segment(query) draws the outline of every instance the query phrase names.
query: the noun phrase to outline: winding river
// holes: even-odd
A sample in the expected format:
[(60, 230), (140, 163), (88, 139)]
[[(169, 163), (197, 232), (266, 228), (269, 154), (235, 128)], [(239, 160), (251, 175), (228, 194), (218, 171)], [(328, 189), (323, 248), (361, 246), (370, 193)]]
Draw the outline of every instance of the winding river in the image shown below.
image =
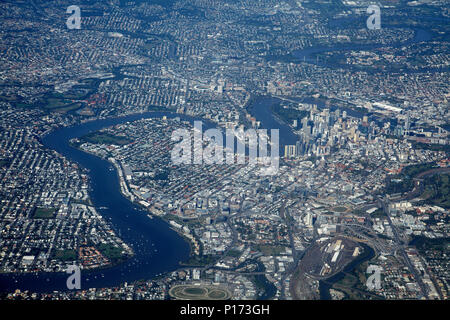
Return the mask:
[[(95, 208), (106, 207), (98, 212), (110, 222), (114, 229), (127, 244), (131, 246), (135, 253), (134, 257), (118, 265), (100, 270), (82, 271), (81, 289), (96, 287), (109, 287), (132, 281), (144, 279), (151, 279), (160, 274), (179, 268), (180, 262), (186, 260), (189, 256), (189, 245), (183, 238), (170, 228), (166, 222), (158, 218), (148, 219), (146, 211), (132, 203), (121, 194), (117, 173), (110, 163), (97, 157), (74, 148), (69, 145), (69, 140), (113, 125), (145, 118), (166, 116), (170, 118), (178, 116), (184, 120), (194, 121), (191, 117), (159, 112), (149, 112), (140, 114), (130, 115), (112, 119), (102, 119), (70, 127), (59, 129), (47, 135), (42, 141), (45, 147), (57, 151), (71, 161), (73, 161), (90, 170), (91, 187), (90, 196)], [(29, 273), (25, 274), (0, 274), (0, 292), (11, 292), (17, 289), (28, 290), (35, 292), (50, 292), (56, 290), (67, 290), (66, 285), (67, 273)], [(275, 101), (268, 97), (259, 97), (250, 108), (254, 116), (262, 122), (262, 127), (267, 129), (280, 128), (280, 144), (295, 144), (296, 137), (289, 126), (279, 123), (270, 111), (270, 105)], [(331, 48), (317, 48), (304, 50), (296, 53), (296, 57), (313, 61), (311, 55), (320, 51), (327, 51)], [(427, 41), (428, 37), (417, 31), (414, 42)], [(349, 47), (345, 49), (358, 49), (358, 46)], [(335, 48), (332, 50), (342, 50), (342, 48)]]
[[(70, 146), (69, 140), (114, 125), (146, 118), (167, 116), (169, 118), (178, 116), (185, 120), (192, 120), (187, 117), (171, 114), (155, 112), (150, 112), (111, 119), (98, 120), (71, 127), (59, 129), (45, 136), (42, 142), (46, 148), (55, 150), (67, 158), (90, 170), (91, 187), (90, 196), (95, 207), (108, 209), (98, 209), (99, 213), (112, 225), (114, 229), (127, 244), (131, 246), (135, 253), (134, 257), (122, 263), (112, 267), (98, 270), (82, 271), (81, 288), (114, 286), (126, 282), (143, 279), (150, 279), (160, 274), (180, 267), (179, 262), (187, 259), (189, 255), (189, 245), (185, 240), (169, 227), (167, 223), (159, 218), (149, 219), (146, 211), (132, 203), (121, 194), (117, 173), (110, 163), (95, 156), (84, 152)], [(17, 288), (39, 292), (49, 292), (55, 290), (67, 290), (66, 285), (67, 273), (30, 273), (26, 274), (0, 274), (0, 290), (11, 292)]]
[[(331, 47), (324, 46), (320, 46), (293, 51), (293, 56), (301, 61), (307, 62), (313, 64), (325, 67), (336, 67), (336, 65), (330, 64), (321, 60), (316, 60), (316, 55), (321, 53), (338, 51), (349, 51), (353, 50), (358, 51), (364, 51), (377, 49), (386, 46), (397, 48), (410, 45), (417, 43), (430, 41), (432, 39), (432, 35), (427, 31), (423, 29), (414, 27), (415, 28), (411, 28), (414, 32), (414, 37), (408, 40), (401, 42), (395, 43), (390, 45), (382, 44), (342, 44)], [(340, 68), (348, 67), (350, 66), (344, 65), (339, 65)], [(407, 72), (415, 72), (410, 70)], [(434, 70), (433, 68), (428, 70)], [(420, 71), (426, 71), (425, 69)]]
[[(115, 231), (133, 250), (135, 254), (131, 259), (112, 267), (95, 270), (83, 270), (81, 274), (82, 289), (97, 287), (107, 287), (116, 286), (122, 283), (145, 279), (151, 279), (158, 275), (181, 267), (180, 262), (187, 260), (190, 252), (189, 244), (179, 235), (169, 227), (168, 223), (158, 218), (148, 219), (148, 212), (137, 205), (132, 203), (120, 193), (119, 179), (115, 169), (109, 162), (70, 146), (70, 140), (104, 128), (119, 124), (147, 118), (178, 117), (191, 123), (195, 120), (201, 120), (188, 116), (164, 112), (145, 112), (116, 118), (96, 120), (79, 125), (59, 129), (52, 132), (42, 139), (42, 143), (46, 148), (57, 151), (71, 161), (75, 162), (89, 170), (91, 186), (90, 197), (94, 205), (102, 216), (112, 225)], [(34, 292), (46, 292), (67, 290), (66, 285), (67, 273), (33, 273), (11, 274), (0, 274), (0, 292), (11, 292), (16, 289), (27, 290)], [(257, 109), (263, 111), (270, 100), (263, 97), (256, 99), (255, 104), (262, 107)], [(204, 130), (216, 126), (211, 122), (202, 120)], [(288, 133), (289, 127), (280, 123), (277, 127), (284, 126), (282, 132)], [(286, 134), (280, 136), (280, 141), (286, 141)], [(288, 135), (287, 142), (293, 137)]]

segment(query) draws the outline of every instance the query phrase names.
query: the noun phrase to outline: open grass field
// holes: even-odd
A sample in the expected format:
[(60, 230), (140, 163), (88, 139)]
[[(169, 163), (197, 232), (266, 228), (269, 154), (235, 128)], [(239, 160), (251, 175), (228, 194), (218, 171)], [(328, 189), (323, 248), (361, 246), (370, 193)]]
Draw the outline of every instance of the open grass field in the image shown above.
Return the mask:
[(130, 143), (133, 141), (126, 137), (120, 136), (116, 136), (109, 133), (103, 132), (94, 132), (86, 135), (81, 138), (82, 141), (88, 142), (96, 144), (106, 144), (125, 145)]
[(450, 208), (450, 174), (444, 174), (436, 176), (430, 177), (425, 180), (425, 189), (422, 197), (426, 199), (426, 202), (432, 204), (440, 206), (447, 209)]
[(337, 207), (333, 207), (331, 210), (334, 212), (342, 213), (346, 212), (350, 212), (351, 210), (349, 208), (342, 206), (335, 206)]
[(52, 253), (52, 258), (54, 258), (63, 261), (74, 261), (76, 260), (78, 256), (76, 251), (72, 249), (63, 249), (61, 250), (57, 250)]
[(284, 253), (286, 251), (286, 247), (285, 246), (269, 245), (257, 245), (257, 249), (265, 255), (268, 256), (280, 255)]
[(46, 219), (53, 218), (55, 215), (56, 209), (50, 208), (36, 208), (33, 215), (33, 218), (38, 219)]

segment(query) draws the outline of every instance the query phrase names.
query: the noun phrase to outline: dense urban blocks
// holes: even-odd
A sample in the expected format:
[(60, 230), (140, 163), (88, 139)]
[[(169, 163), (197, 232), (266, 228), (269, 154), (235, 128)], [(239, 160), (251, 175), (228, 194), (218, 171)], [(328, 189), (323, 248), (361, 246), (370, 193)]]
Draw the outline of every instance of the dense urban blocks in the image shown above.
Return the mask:
[[(214, 0), (80, 1), (73, 6), (68, 1), (0, 1), (0, 279), (0, 299), (169, 299), (174, 291), (179, 298), (232, 299), (448, 299), (449, 229), (450, 114), (449, 109), (449, 1), (381, 1), (373, 8), (372, 0), (344, 1)], [(278, 128), (281, 154), (271, 175), (262, 176), (251, 163), (257, 153), (227, 152), (227, 131), (242, 132), (241, 139), (256, 134), (263, 138)], [(82, 268), (82, 290), (55, 291), (58, 275), (76, 264)], [(170, 139), (173, 132), (196, 136), (184, 151), (195, 159), (174, 165), (170, 152), (182, 146)], [(368, 265), (382, 268), (380, 286), (368, 287)], [(272, 136), (257, 143), (259, 159), (276, 139)], [(70, 146), (64, 137), (68, 130), (75, 134)], [(202, 121), (204, 128), (192, 133), (196, 121)], [(177, 250), (186, 247), (185, 256), (178, 258)], [(254, 152), (256, 143), (241, 143)], [(155, 236), (166, 227), (170, 236)], [(44, 292), (34, 293), (29, 284)]]

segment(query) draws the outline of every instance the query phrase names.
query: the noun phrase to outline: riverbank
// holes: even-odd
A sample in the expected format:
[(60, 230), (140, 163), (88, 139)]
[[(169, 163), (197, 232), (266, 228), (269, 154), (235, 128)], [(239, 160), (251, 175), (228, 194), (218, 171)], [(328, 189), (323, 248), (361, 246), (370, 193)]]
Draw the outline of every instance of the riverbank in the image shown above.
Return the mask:
[[(74, 148), (69, 144), (70, 140), (109, 126), (150, 117), (161, 116), (174, 117), (179, 115), (170, 115), (159, 113), (143, 113), (145, 114), (130, 115), (118, 118), (96, 120), (73, 126), (58, 129), (46, 135), (41, 141), (46, 148), (57, 152), (89, 172), (90, 182), (89, 194), (94, 208), (102, 208), (100, 213), (112, 227), (113, 231), (135, 252), (135, 256), (117, 265), (101, 270), (90, 270), (82, 271), (81, 276), (82, 288), (91, 287), (113, 287), (125, 282), (131, 282), (142, 279), (151, 279), (160, 274), (180, 269), (180, 261), (186, 261), (190, 256), (189, 244), (162, 219), (149, 219), (148, 213), (135, 203), (132, 203), (122, 195), (117, 170), (111, 170), (110, 162)], [(0, 275), (0, 287), (2, 292), (12, 292), (17, 289), (38, 292), (65, 291), (67, 276), (63, 271), (58, 273), (18, 274)]]

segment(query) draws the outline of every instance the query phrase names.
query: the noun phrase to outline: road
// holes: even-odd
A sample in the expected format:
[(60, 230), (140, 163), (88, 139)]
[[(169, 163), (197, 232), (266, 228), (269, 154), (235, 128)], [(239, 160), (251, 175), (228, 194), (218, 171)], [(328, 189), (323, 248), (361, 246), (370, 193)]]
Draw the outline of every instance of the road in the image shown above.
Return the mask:
[(392, 222), (390, 215), (389, 203), (386, 198), (383, 202), (380, 199), (380, 203), (387, 217), (388, 222), (392, 229), (394, 236), (396, 244), (397, 251), (400, 252), (403, 257), (408, 268), (413, 275), (419, 285), (419, 286), (424, 297), (428, 298), (427, 290), (425, 285), (420, 274), (412, 264), (404, 248), (404, 243), (400, 238), (398, 234), (396, 226)]

